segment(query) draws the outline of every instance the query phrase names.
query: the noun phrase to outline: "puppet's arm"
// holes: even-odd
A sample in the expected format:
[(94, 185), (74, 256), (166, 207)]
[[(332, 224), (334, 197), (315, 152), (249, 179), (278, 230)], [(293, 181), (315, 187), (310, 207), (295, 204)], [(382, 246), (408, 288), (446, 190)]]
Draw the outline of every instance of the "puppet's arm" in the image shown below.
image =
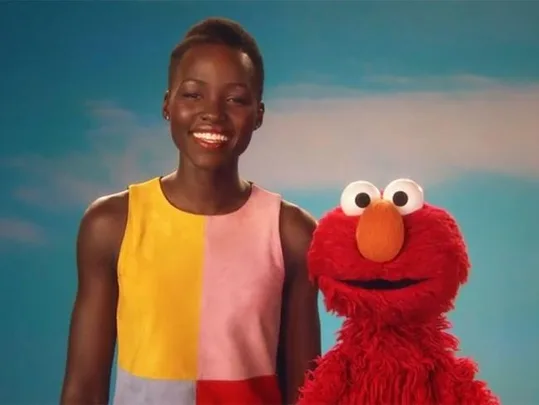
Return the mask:
[(475, 363), (471, 360), (466, 358), (454, 359), (454, 366), (452, 370), (445, 370), (436, 377), (436, 387), (438, 403), (442, 405), (500, 405), (500, 401), (496, 396), (489, 388), (486, 382), (476, 379), (477, 367)]
[(347, 366), (347, 362), (341, 352), (335, 348), (318, 359), (316, 368), (307, 375), (304, 385), (300, 391), (300, 397), (297, 405), (334, 405), (339, 403), (342, 396), (345, 392), (348, 379)]

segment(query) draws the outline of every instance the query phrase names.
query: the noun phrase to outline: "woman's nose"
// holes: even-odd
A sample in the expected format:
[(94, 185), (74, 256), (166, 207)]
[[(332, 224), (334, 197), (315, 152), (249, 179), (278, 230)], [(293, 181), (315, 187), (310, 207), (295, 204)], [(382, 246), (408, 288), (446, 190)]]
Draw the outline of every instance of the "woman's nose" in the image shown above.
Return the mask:
[(225, 113), (224, 110), (224, 106), (222, 102), (218, 99), (207, 99), (204, 104), (202, 114), (203, 119), (208, 120), (218, 120), (222, 119)]

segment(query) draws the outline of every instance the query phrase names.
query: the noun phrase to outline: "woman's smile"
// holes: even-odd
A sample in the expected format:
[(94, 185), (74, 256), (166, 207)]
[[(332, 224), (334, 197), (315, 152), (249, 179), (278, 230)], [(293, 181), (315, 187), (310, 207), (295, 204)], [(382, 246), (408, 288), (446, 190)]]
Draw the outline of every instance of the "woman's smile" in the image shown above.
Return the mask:
[(206, 149), (212, 150), (219, 149), (225, 146), (229, 143), (230, 138), (228, 136), (221, 133), (213, 132), (193, 132), (192, 136), (195, 142), (200, 146)]

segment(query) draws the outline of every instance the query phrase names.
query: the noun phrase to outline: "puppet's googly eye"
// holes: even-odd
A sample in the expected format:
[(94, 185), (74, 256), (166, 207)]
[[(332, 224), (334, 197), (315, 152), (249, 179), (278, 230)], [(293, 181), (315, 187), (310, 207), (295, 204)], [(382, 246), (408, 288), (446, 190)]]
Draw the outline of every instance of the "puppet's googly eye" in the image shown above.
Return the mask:
[(340, 200), (340, 206), (345, 215), (350, 216), (358, 216), (362, 214), (365, 209), (371, 202), (380, 198), (381, 197), (379, 189), (371, 183), (366, 181), (355, 181), (357, 182), (350, 183), (342, 192)]
[(424, 204), (424, 196), (423, 189), (415, 182), (409, 179), (398, 179), (391, 182), (383, 191), (383, 199), (392, 202), (397, 208), (401, 215), (408, 215), (422, 208)]

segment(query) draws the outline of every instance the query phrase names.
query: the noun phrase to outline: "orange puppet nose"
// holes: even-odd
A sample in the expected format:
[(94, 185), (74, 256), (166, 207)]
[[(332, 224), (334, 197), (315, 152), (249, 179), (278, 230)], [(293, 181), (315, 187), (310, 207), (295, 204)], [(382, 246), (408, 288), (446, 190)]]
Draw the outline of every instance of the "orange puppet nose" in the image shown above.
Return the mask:
[(395, 206), (391, 202), (383, 200), (375, 200), (369, 205), (361, 215), (356, 231), (356, 240), (359, 251), (365, 258), (375, 262), (386, 262), (391, 260), (397, 256), (403, 246), (404, 240), (404, 225), (402, 217)]

